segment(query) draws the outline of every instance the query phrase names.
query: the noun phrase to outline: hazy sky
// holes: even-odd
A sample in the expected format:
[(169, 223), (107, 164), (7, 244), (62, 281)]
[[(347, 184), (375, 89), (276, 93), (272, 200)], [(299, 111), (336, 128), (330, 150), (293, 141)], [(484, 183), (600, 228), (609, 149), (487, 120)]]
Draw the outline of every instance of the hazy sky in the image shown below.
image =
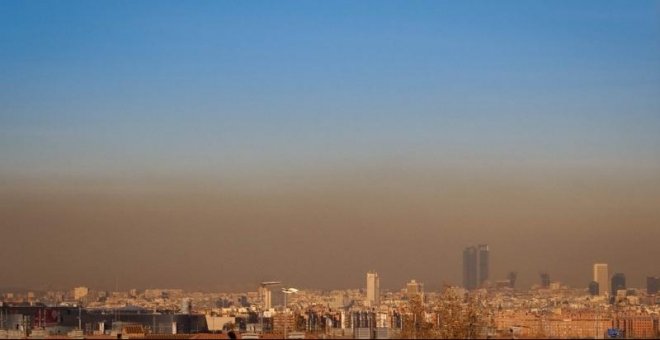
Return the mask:
[(443, 282), (461, 284), (462, 248), (479, 243), (491, 244), (492, 280), (504, 279), (508, 270), (517, 270), (523, 286), (538, 282), (538, 272), (547, 270), (552, 278), (580, 288), (589, 284), (593, 262), (609, 262), (611, 272), (625, 272), (631, 285), (642, 286), (646, 275), (660, 275), (660, 1), (334, 1), (330, 2), (0, 1), (0, 235), (0, 287), (67, 287), (80, 284), (111, 289), (119, 277), (120, 288), (177, 287), (192, 289), (253, 289), (260, 280), (280, 280), (299, 287), (331, 288), (364, 287), (366, 270), (378, 270), (383, 288), (400, 288), (413, 277), (433, 290)]

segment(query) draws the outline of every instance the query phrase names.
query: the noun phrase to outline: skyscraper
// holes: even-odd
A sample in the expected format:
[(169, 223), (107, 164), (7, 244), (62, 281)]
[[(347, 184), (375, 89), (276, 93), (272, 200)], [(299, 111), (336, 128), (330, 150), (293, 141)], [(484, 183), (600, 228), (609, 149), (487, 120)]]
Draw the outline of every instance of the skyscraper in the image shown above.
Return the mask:
[(267, 310), (271, 309), (272, 307), (272, 292), (270, 289), (266, 288), (265, 288), (263, 292), (263, 301), (264, 309)]
[(614, 297), (617, 295), (617, 291), (619, 290), (626, 289), (626, 282), (625, 275), (622, 273), (616, 273), (612, 276), (611, 283), (611, 296)]
[(480, 286), (483, 286), (484, 282), (486, 282), (489, 278), (489, 248), (487, 244), (478, 245), (479, 269), (479, 273), (478, 280)]
[(466, 247), (463, 252), (463, 285), (465, 289), (471, 290), (477, 288), (477, 251), (475, 247)]
[(598, 284), (599, 295), (607, 295), (609, 292), (609, 283), (608, 264), (601, 263), (597, 263), (593, 265), (593, 281), (597, 282)]
[(367, 273), (367, 297), (366, 301), (368, 305), (374, 307), (379, 305), (379, 299), (380, 295), (379, 286), (379, 279), (378, 275), (375, 271), (371, 271)]
[(589, 292), (591, 296), (599, 295), (599, 286), (598, 282), (594, 281), (593, 281), (589, 283)]
[(489, 276), (489, 248), (487, 244), (482, 244), (475, 247), (473, 246), (465, 248), (463, 252), (463, 287), (470, 290), (483, 286), (484, 282), (488, 280)]
[(517, 272), (512, 272), (514, 271), (510, 272), (509, 273), (507, 276), (509, 283), (509, 287), (513, 289), (515, 288), (515, 286), (517, 278)]
[(550, 275), (546, 272), (541, 272), (540, 275), (541, 287), (545, 289), (550, 288), (551, 281), (550, 279)]
[(653, 294), (657, 294), (658, 290), (660, 286), (660, 277), (647, 277), (647, 294), (651, 295)]

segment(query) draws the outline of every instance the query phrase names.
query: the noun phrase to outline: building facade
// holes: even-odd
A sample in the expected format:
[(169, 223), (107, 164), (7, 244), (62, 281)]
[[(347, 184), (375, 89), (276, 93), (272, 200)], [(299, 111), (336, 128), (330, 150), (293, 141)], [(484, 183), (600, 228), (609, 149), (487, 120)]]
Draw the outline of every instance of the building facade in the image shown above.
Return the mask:
[(412, 280), (406, 284), (406, 295), (407, 295), (409, 299), (413, 296), (420, 296), (423, 302), (424, 297), (423, 293), (424, 295), (423, 283), (415, 281), (417, 280)]
[(74, 300), (79, 301), (86, 297), (89, 293), (89, 289), (86, 287), (75, 287), (73, 290), (73, 296)]
[(660, 277), (647, 277), (647, 294), (652, 295), (658, 294), (657, 293), (660, 286)]
[(375, 271), (367, 272), (367, 296), (366, 301), (367, 305), (375, 307), (379, 305), (380, 301), (379, 277)]
[(469, 290), (476, 289), (477, 287), (477, 253), (475, 247), (466, 247), (463, 252), (463, 287)]
[(478, 252), (479, 269), (478, 276), (478, 282), (480, 286), (483, 286), (485, 282), (489, 279), (489, 246), (485, 244), (482, 244), (477, 246)]
[(465, 248), (463, 252), (463, 287), (470, 290), (482, 287), (489, 277), (489, 248), (487, 244), (482, 244), (475, 247), (473, 246)]
[(611, 296), (614, 297), (617, 295), (617, 291), (626, 289), (626, 279), (624, 274), (622, 273), (616, 273), (612, 276), (611, 283)]
[(597, 263), (593, 265), (593, 281), (597, 282), (598, 284), (599, 295), (607, 295), (609, 292), (609, 281), (608, 264), (601, 263)]

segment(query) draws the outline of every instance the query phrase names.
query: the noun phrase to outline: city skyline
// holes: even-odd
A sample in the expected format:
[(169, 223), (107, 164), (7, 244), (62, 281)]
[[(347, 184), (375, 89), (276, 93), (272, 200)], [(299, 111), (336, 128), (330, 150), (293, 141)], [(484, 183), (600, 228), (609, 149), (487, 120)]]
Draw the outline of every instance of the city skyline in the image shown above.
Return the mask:
[[(628, 293), (627, 290), (644, 291), (648, 296), (657, 294), (660, 278), (656, 276), (646, 276), (646, 287), (635, 287), (626, 285), (625, 273), (618, 272), (608, 276), (608, 264), (602, 263), (593, 263), (593, 270), (594, 280), (584, 287), (571, 287), (560, 281), (550, 280), (549, 273), (540, 273), (542, 281), (527, 288), (514, 288), (510, 283), (511, 277), (506, 280), (500, 280), (493, 282), (486, 279), (477, 288), (469, 284), (457, 285), (445, 284), (440, 290), (433, 293), (449, 290), (463, 289), (466, 294), (482, 294), (489, 291), (494, 292), (505, 292), (511, 294), (538, 291), (572, 291), (595, 296), (616, 297), (616, 293), (623, 290), (624, 295)], [(371, 270), (366, 272), (366, 282), (363, 287), (340, 288), (334, 289), (320, 289), (316, 287), (299, 287), (305, 290), (329, 292), (347, 290), (357, 290), (364, 294), (364, 303), (366, 307), (379, 307), (382, 295), (399, 292), (409, 296), (417, 294), (423, 296), (425, 283), (412, 279), (394, 289), (380, 287), (380, 278), (378, 272)], [(83, 285), (70, 288), (58, 289), (47, 291), (38, 291), (42, 293), (51, 293), (71, 290), (73, 301), (80, 301), (92, 291), (105, 293), (114, 292), (127, 292), (132, 295), (137, 291), (175, 291), (179, 294), (187, 291), (178, 287), (133, 287), (129, 289), (120, 289), (117, 285), (114, 290), (108, 290), (97, 287), (91, 288)], [(256, 294), (266, 310), (273, 307), (273, 287), (278, 291), (298, 292), (302, 289), (290, 287), (282, 288), (291, 284), (287, 282), (277, 281), (266, 281), (252, 287), (257, 290), (213, 292), (223, 294), (252, 293)], [(34, 290), (21, 288), (14, 290), (0, 288), (0, 292), (4, 297), (8, 293), (13, 294), (26, 295), (35, 294)], [(598, 291), (592, 291), (592, 284), (596, 284)], [(464, 249), (464, 254), (469, 250), (478, 247), (468, 247)], [(479, 245), (479, 247), (487, 247), (487, 245)], [(543, 282), (545, 278), (549, 282)]]
[(502, 2), (350, 2), (155, 2), (9, 1), (0, 1), (0, 229), (5, 244), (0, 249), (0, 285), (44, 290), (50, 287), (179, 287), (187, 289), (240, 291), (271, 279), (322, 289), (362, 287), (367, 270), (379, 272), (381, 288), (396, 289), (415, 277), (430, 292), (462, 283), (462, 250), (472, 245), (489, 244), (488, 279), (505, 281), (509, 272), (517, 272), (516, 287), (531, 287), (543, 272), (572, 287), (587, 287), (593, 279), (593, 263), (608, 263), (610, 273), (624, 273), (627, 286), (641, 287), (658, 272), (660, 221), (660, 1)]
[[(511, 283), (511, 279), (516, 280), (518, 276), (509, 276), (494, 281), (482, 276), (481, 269), (477, 270), (476, 277), (466, 281), (466, 271), (475, 266), (482, 268), (481, 264), (465, 257), (470, 250), (474, 251), (474, 256), (479, 256), (485, 250), (487, 259), (490, 254), (489, 246), (481, 243), (480, 245), (467, 247), (463, 251), (463, 284), (445, 282), (439, 285), (432, 283), (431, 287), (436, 291), (442, 291), (449, 287), (462, 288), (467, 291), (499, 289), (506, 287), (519, 291), (542, 289), (555, 289), (559, 287), (576, 290), (582, 290), (586, 293), (592, 293), (592, 284), (596, 283), (599, 293), (595, 295), (614, 297), (616, 291), (627, 288), (642, 289), (646, 287), (657, 287), (660, 280), (657, 276), (651, 275), (645, 276), (645, 285), (635, 286), (626, 285), (625, 273), (619, 272), (609, 274), (608, 263), (594, 263), (592, 268), (593, 280), (585, 285), (571, 286), (565, 282), (554, 279), (546, 272), (540, 272), (540, 281), (535, 283), (528, 287), (515, 287), (515, 282)], [(258, 286), (257, 292), (262, 300), (264, 299), (265, 306), (270, 306), (272, 299), (272, 291), (269, 286), (279, 287), (292, 284), (303, 289), (331, 291), (333, 290), (354, 289), (364, 290), (366, 296), (365, 303), (369, 305), (378, 306), (380, 302), (380, 297), (384, 292), (411, 291), (411, 285), (423, 290), (424, 282), (418, 282), (414, 279), (401, 283), (392, 283), (388, 288), (381, 288), (379, 275), (377, 271), (371, 270), (366, 273), (366, 283), (364, 287), (323, 287), (303, 286), (289, 282), (277, 281), (266, 281), (258, 284), (252, 283), (241, 284), (237, 290), (224, 292), (231, 293), (244, 292)], [(110, 292), (114, 292), (150, 289), (170, 289), (181, 290), (181, 287), (171, 287), (158, 284), (144, 287), (131, 286), (129, 289), (123, 286), (121, 290), (116, 280), (114, 290), (106, 286), (96, 286), (91, 289)], [(69, 288), (50, 286), (46, 287), (0, 287), (0, 292), (17, 292), (21, 293), (51, 290), (65, 290)], [(90, 288), (85, 285), (73, 288), (73, 296), (86, 295)], [(211, 292), (214, 290), (204, 289), (195, 289), (187, 291)], [(653, 295), (657, 288), (649, 288)], [(277, 290), (278, 297), (281, 301), (281, 294)], [(477, 280), (476, 286), (472, 280)]]
[[(243, 338), (268, 338), (286, 335), (288, 330), (297, 334), (294, 338), (316, 338), (320, 337), (373, 339), (404, 338), (466, 338), (520, 338), (611, 338), (618, 334), (626, 338), (657, 338), (660, 333), (658, 314), (660, 298), (655, 291), (658, 283), (649, 281), (648, 290), (625, 287), (625, 276), (621, 272), (612, 276), (612, 286), (624, 287), (611, 297), (597, 296), (597, 292), (575, 289), (552, 283), (549, 287), (515, 291), (506, 284), (471, 291), (458, 287), (446, 287), (440, 292), (425, 292), (423, 283), (413, 279), (398, 291), (380, 293), (383, 298), (377, 306), (373, 303), (375, 291), (369, 280), (377, 277), (375, 272), (369, 271), (365, 288), (332, 291), (283, 288), (288, 284), (277, 281), (262, 282), (258, 288), (272, 287), (291, 293), (290, 298), (271, 303), (261, 290), (234, 293), (220, 292), (187, 292), (181, 289), (134, 289), (111, 292), (94, 290), (83, 286), (64, 291), (4, 293), (0, 296), (0, 334), (9, 338), (56, 335), (61, 339), (66, 332), (67, 338), (79, 338), (84, 335), (93, 335), (97, 338), (114, 339), (121, 333), (133, 336), (177, 334), (182, 338), (210, 337), (211, 333), (226, 332), (230, 329), (241, 333)], [(423, 312), (434, 317), (422, 319)]]

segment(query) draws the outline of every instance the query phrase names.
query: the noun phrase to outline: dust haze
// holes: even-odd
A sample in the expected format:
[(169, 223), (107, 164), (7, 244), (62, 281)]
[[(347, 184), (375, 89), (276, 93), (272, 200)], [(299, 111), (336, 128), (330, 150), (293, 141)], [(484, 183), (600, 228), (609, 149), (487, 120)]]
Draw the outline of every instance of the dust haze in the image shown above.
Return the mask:
[(646, 275), (658, 274), (652, 260), (660, 257), (660, 172), (522, 169), (514, 170), (409, 169), (404, 165), (375, 167), (350, 167), (323, 172), (265, 176), (162, 178), (143, 177), (121, 178), (42, 177), (37, 178), (3, 175), (0, 189), (0, 226), (3, 236), (0, 282), (6, 287), (28, 287), (34, 289), (68, 288), (76, 284), (105, 289), (121, 288), (178, 287), (193, 290), (252, 291), (261, 280), (280, 280), (299, 287), (324, 289), (362, 287), (366, 270), (377, 269), (384, 289), (399, 289), (410, 279), (422, 280), (430, 290), (461, 282), (462, 248), (482, 242), (491, 245), (492, 280), (504, 280), (508, 271), (518, 271), (520, 288), (537, 283), (539, 271), (547, 271), (553, 280), (584, 288), (591, 279), (591, 265), (595, 262), (608, 262), (612, 272), (625, 272), (631, 286), (642, 286)]

